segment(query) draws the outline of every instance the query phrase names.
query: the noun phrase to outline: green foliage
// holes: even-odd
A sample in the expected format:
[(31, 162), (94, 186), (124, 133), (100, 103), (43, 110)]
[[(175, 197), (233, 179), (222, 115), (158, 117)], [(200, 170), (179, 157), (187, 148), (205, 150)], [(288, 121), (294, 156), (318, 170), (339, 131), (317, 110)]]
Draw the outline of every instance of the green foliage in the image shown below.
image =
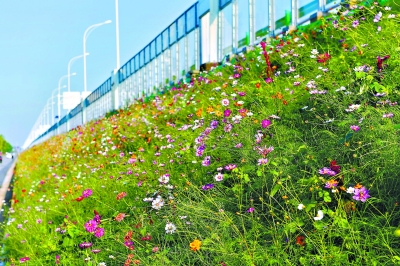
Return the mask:
[[(8, 210), (9, 220), (4, 226), (5, 257), (15, 261), (28, 257), (33, 265), (53, 265), (58, 255), (60, 265), (124, 265), (394, 265), (399, 263), (400, 253), (398, 231), (400, 216), (398, 209), (400, 121), (399, 90), (400, 81), (399, 14), (394, 5), (392, 10), (373, 4), (363, 9), (345, 10), (266, 45), (267, 57), (261, 45), (244, 55), (237, 55), (230, 63), (216, 67), (189, 81), (165, 88), (160, 94), (144, 97), (131, 106), (32, 148), (20, 155), (15, 180), (13, 208)], [(97, 212), (101, 221), (95, 228), (104, 228), (104, 236), (97, 236), (87, 228)], [(372, 21), (378, 12), (382, 12), (380, 23)], [(379, 66), (377, 57), (391, 56)], [(93, 243), (91, 248), (80, 248), (79, 243)]]
[(6, 141), (2, 135), (0, 135), (0, 151), (4, 153), (5, 152), (11, 152), (13, 149), (12, 145)]

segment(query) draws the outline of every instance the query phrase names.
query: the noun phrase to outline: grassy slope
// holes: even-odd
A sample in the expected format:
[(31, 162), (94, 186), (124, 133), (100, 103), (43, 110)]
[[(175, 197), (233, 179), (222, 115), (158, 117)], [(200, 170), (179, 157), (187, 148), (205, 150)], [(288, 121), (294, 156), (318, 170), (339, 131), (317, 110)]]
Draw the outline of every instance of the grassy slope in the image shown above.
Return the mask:
[[(104, 262), (111, 265), (140, 263), (144, 265), (284, 265), (327, 265), (366, 265), (395, 263), (400, 256), (399, 241), (393, 234), (400, 221), (397, 204), (399, 181), (399, 107), (394, 103), (399, 100), (399, 13), (392, 2), (392, 11), (377, 6), (319, 22), (317, 27), (303, 33), (296, 32), (277, 42), (270, 52), (273, 82), (267, 83), (266, 63), (260, 47), (226, 65), (206, 73), (186, 84), (181, 84), (162, 94), (134, 105), (113, 115), (52, 139), (21, 154), (14, 189), (16, 203), (10, 213), (11, 220), (7, 226), (6, 250), (8, 257), (18, 260), (27, 256), (33, 265), (53, 265), (57, 254), (61, 265), (84, 265), (89, 256), (92, 266)], [(326, 182), (336, 179), (342, 181), (344, 189), (361, 184), (367, 188), (371, 196), (366, 202), (357, 201), (340, 189), (335, 193), (324, 187)], [(93, 218), (95, 209), (102, 217), (100, 227), (105, 229), (105, 235), (99, 238), (85, 230), (84, 224)], [(329, 166), (333, 159), (341, 166), (341, 172), (333, 177), (319, 174), (317, 170)], [(268, 164), (258, 166), (258, 160), (262, 158), (257, 148), (275, 147), (267, 156)], [(317, 49), (319, 54), (329, 53), (331, 58), (324, 63), (318, 63), (316, 58), (310, 58), (312, 49)], [(142, 199), (162, 197), (164, 204), (158, 211)], [(376, 56), (391, 55), (379, 73)], [(202, 241), (199, 251), (191, 251), (189, 245), (196, 239)], [(174, 223), (177, 232), (166, 234), (166, 223)], [(94, 194), (80, 201), (83, 189), (92, 189)], [(169, 185), (159, 183), (159, 177), (170, 174)], [(195, 156), (201, 141), (206, 146), (202, 156)], [(90, 249), (79, 249), (78, 244), (84, 242), (94, 243)], [(383, 14), (380, 23), (371, 22), (380, 10)], [(236, 170), (217, 170), (229, 164), (236, 164)], [(210, 156), (210, 166), (201, 166), (205, 156)], [(129, 249), (123, 242), (130, 239), (135, 249)], [(214, 178), (220, 171), (224, 181), (217, 182)], [(359, 109), (348, 113), (350, 105), (359, 105)], [(127, 215), (119, 222), (114, 219), (120, 213)], [(355, 133), (349, 128), (357, 124), (361, 129)], [(320, 220), (315, 220), (320, 209), (325, 216)], [(215, 129), (209, 127), (212, 120), (219, 121)], [(366, 66), (365, 71), (355, 72), (355, 67)], [(213, 189), (203, 190), (205, 184), (214, 184)], [(271, 125), (263, 127), (262, 120), (270, 120)], [(339, 26), (336, 30), (331, 22), (338, 19)], [(233, 111), (228, 118), (223, 116), (227, 109)], [(236, 116), (242, 118), (238, 124), (231, 119)], [(357, 28), (352, 27), (354, 20), (360, 20)], [(223, 106), (222, 99), (229, 99), (229, 105)], [(326, 94), (311, 94), (315, 89)], [(382, 118), (392, 112), (393, 118)], [(388, 18), (388, 14), (396, 14), (395, 18)], [(233, 126), (227, 133), (227, 123)], [(300, 203), (306, 208), (298, 210)], [(90, 252), (100, 248), (100, 253)], [(377, 93), (386, 93), (378, 98)]]

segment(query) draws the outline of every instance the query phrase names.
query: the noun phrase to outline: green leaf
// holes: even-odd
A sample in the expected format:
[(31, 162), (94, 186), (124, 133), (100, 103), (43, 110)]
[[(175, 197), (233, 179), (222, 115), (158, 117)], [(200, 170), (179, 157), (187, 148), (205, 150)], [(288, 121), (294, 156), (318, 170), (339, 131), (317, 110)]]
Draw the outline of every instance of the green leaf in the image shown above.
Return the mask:
[(245, 174), (242, 176), (245, 183), (246, 183), (250, 182), (250, 178), (249, 178), (248, 174)]
[(282, 185), (278, 184), (276, 184), (272, 189), (270, 193), (271, 198), (272, 197), (278, 192)]
[(400, 124), (396, 124), (395, 126), (394, 124), (394, 129), (400, 129)]
[(262, 171), (260, 170), (257, 171), (257, 176), (261, 177), (262, 175)]

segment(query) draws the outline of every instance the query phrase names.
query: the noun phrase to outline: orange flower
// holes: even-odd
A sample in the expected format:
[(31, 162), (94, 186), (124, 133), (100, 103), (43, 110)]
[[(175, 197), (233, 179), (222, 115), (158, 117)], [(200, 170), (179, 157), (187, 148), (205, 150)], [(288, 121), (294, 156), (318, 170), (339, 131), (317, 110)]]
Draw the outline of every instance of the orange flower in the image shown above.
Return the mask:
[(116, 199), (119, 200), (125, 197), (127, 194), (126, 192), (121, 192), (117, 195)]
[(196, 112), (196, 116), (199, 117), (203, 116), (202, 115), (202, 108), (198, 109), (198, 111)]
[(208, 114), (209, 113), (213, 112), (214, 108), (213, 110), (213, 107), (209, 106), (209, 108), (208, 106), (206, 110)]
[(196, 239), (194, 241), (190, 243), (190, 249), (194, 251), (196, 251), (200, 250), (200, 247), (202, 243), (200, 240)]

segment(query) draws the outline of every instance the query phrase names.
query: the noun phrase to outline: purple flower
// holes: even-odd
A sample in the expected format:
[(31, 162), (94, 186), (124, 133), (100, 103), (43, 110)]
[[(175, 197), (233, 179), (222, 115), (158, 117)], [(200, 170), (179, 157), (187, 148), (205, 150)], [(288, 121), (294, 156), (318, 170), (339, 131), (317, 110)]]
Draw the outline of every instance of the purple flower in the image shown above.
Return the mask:
[(268, 159), (266, 158), (261, 158), (259, 159), (258, 160), (258, 165), (264, 165), (268, 163)]
[(235, 145), (235, 148), (242, 148), (243, 144), (242, 146), (242, 143), (239, 143)]
[(204, 184), (206, 185), (202, 186), (202, 190), (205, 190), (206, 191), (211, 189), (214, 188), (214, 184)]
[(370, 199), (369, 191), (364, 187), (363, 187), (359, 189), (356, 188), (354, 191), (354, 194), (353, 199), (356, 199), (354, 200), (365, 202), (369, 197)]
[(356, 21), (353, 21), (352, 25), (355, 29), (359, 24), (359, 21), (358, 20), (354, 20)]
[(213, 129), (217, 128), (218, 124), (218, 121), (216, 120), (212, 120), (210, 124), (211, 128)]
[(249, 213), (250, 213), (254, 212), (254, 208), (252, 207), (251, 207), (246, 211)]
[(97, 227), (94, 232), (94, 236), (98, 238), (102, 237), (104, 234), (104, 228), (101, 228)]
[(90, 220), (86, 223), (84, 224), (86, 225), (84, 225), (87, 232), (91, 232), (91, 233), (95, 231), (97, 227), (97, 222), (94, 220)]
[(336, 175), (337, 173), (329, 168), (325, 167), (319, 170), (319, 172), (320, 174), (332, 176)]
[(124, 245), (127, 247), (133, 247), (133, 241), (129, 240), (128, 240), (124, 242)]
[(224, 167), (224, 168), (229, 171), (230, 171), (236, 168), (236, 165), (234, 164), (229, 164)]
[(356, 132), (360, 130), (360, 127), (356, 125), (352, 125), (351, 127), (350, 125), (350, 129)]
[(93, 191), (91, 189), (87, 189), (82, 192), (82, 196), (85, 198), (87, 198), (93, 194)]
[(205, 166), (209, 166), (210, 164), (210, 159), (211, 157), (210, 156), (206, 156), (202, 162), (202, 165)]
[(266, 127), (270, 126), (271, 122), (270, 120), (265, 119), (263, 120), (262, 120), (261, 124), (263, 128), (268, 128)]
[(230, 109), (226, 109), (224, 112), (224, 117), (229, 117), (232, 112)]
[(102, 251), (99, 249), (95, 249), (90, 251), (95, 254), (96, 254)]
[(88, 248), (92, 246), (92, 243), (88, 242), (82, 242), (84, 243), (80, 243), (79, 246), (81, 249)]
[(389, 113), (387, 114), (383, 114), (383, 116), (381, 117), (386, 118), (391, 118), (395, 115), (393, 113)]
[(241, 96), (245, 96), (247, 94), (244, 92), (238, 92), (238, 95)]

